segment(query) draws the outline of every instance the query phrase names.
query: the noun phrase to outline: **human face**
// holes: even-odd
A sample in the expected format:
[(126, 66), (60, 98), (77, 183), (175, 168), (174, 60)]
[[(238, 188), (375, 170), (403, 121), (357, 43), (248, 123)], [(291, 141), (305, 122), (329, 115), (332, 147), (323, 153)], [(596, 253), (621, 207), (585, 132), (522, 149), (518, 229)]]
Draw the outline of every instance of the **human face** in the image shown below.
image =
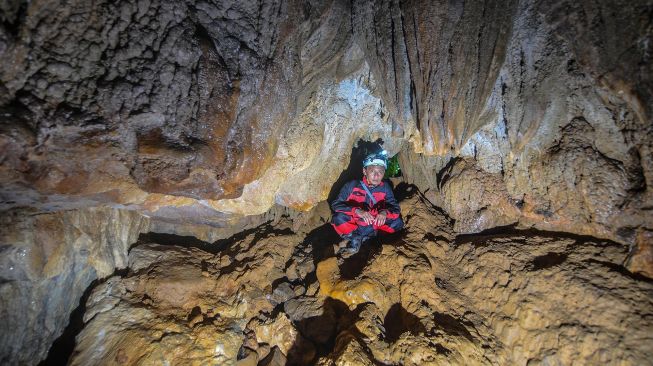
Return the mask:
[(372, 186), (376, 186), (380, 184), (383, 178), (386, 169), (382, 166), (373, 165), (367, 167), (363, 169), (363, 173), (366, 178), (368, 183)]

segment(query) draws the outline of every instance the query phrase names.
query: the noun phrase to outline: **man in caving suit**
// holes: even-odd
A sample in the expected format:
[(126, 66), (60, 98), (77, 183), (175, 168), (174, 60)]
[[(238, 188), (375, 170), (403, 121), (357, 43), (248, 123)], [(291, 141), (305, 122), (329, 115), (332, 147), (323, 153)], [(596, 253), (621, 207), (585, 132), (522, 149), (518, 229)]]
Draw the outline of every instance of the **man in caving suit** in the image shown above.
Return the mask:
[(351, 181), (345, 185), (331, 205), (334, 212), (331, 222), (337, 233), (344, 239), (336, 248), (336, 254), (344, 257), (348, 257), (358, 252), (363, 242), (375, 236), (379, 230), (389, 233), (393, 233), (402, 229), (404, 224), (400, 216), (400, 208), (394, 196), (390, 183), (383, 180), (384, 175), (387, 168), (387, 155), (385, 151), (368, 155), (363, 162), (363, 179)]

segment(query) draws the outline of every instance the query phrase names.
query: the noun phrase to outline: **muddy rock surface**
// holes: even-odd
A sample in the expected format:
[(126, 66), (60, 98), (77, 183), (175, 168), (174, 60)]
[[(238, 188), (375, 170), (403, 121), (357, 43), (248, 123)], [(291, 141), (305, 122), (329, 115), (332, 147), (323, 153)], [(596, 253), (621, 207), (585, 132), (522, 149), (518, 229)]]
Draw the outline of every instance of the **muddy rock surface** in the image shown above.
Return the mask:
[[(332, 237), (317, 230), (304, 236), (263, 226), (222, 251), (208, 252), (197, 248), (155, 244), (141, 244), (130, 251), (128, 274), (112, 277), (95, 288), (86, 303), (85, 324), (70, 363), (77, 365), (103, 364), (108, 361), (124, 364), (201, 364), (207, 361), (233, 365), (278, 364), (363, 365), (480, 364), (574, 363), (644, 365), (652, 353), (653, 282), (629, 272), (619, 263), (626, 249), (618, 243), (585, 237), (530, 231), (455, 237), (451, 220), (417, 194), (401, 202), (407, 226), (406, 232), (367, 244), (360, 253), (344, 261), (332, 256)], [(306, 276), (290, 279), (285, 273), (304, 259), (314, 261)]]

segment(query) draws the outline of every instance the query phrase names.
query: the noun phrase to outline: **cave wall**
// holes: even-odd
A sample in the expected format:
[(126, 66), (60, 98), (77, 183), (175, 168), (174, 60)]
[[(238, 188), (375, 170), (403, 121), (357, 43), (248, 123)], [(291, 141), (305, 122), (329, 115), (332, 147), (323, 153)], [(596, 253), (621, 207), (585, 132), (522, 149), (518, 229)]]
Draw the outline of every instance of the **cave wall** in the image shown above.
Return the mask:
[[(494, 19), (491, 12), (514, 13), (508, 25), (501, 27), (497, 23), (478, 32), (475, 27), (483, 27), (483, 21), (468, 21), (464, 8), (454, 20), (456, 32), (429, 32), (428, 42), (410, 41), (421, 27), (427, 27), (419, 18), (430, 10), (418, 8), (411, 20), (410, 11), (403, 11), (403, 24), (418, 24), (395, 36), (401, 44), (403, 36), (406, 50), (394, 52), (406, 55), (412, 90), (404, 81), (404, 91), (412, 97), (399, 99), (413, 103), (412, 110), (425, 117), (419, 118), (422, 145), (405, 146), (401, 157), (405, 178), (427, 191), (428, 197), (456, 220), (456, 232), (471, 233), (506, 225), (585, 234), (612, 239), (633, 246), (627, 264), (631, 270), (651, 274), (652, 192), (650, 186), (653, 169), (651, 149), (653, 145), (650, 116), (651, 64), (647, 43), (651, 32), (650, 4), (609, 2), (575, 3), (559, 2), (552, 4), (523, 1), (499, 10), (489, 7), (483, 11), (489, 19)], [(433, 138), (427, 127), (432, 125), (418, 102), (426, 98), (445, 124), (438, 128), (440, 135)], [(477, 35), (488, 37), (488, 31), (496, 37), (463, 48), (464, 54), (456, 50), (457, 45)], [(441, 43), (450, 45), (446, 58), (426, 57), (429, 50), (443, 54)], [(413, 60), (426, 59), (440, 62), (435, 68)], [(473, 116), (456, 117), (458, 105)], [(469, 91), (461, 95), (450, 92), (450, 86)], [(454, 75), (454, 81), (448, 81), (438, 72), (447, 69), (446, 76)], [(493, 52), (495, 61), (479, 58), (476, 54), (487, 56)], [(426, 79), (431, 85), (421, 86)]]
[[(18, 345), (3, 333), (3, 353), (17, 358), (19, 346), (33, 349), (41, 357), (66, 324), (67, 317), (90, 282), (123, 267), (127, 248), (143, 230), (193, 236), (211, 242), (276, 216), (268, 210), (308, 210), (323, 202), (348, 160), (356, 141), (382, 139), (390, 153), (399, 152), (405, 181), (416, 184), (430, 200), (455, 219), (455, 232), (472, 233), (506, 224), (609, 238), (632, 248), (625, 262), (631, 271), (653, 276), (652, 158), (650, 41), (652, 30), (650, 1), (595, 1), (540, 3), (535, 1), (469, 2), (374, 1), (286, 2), (203, 1), (183, 3), (148, 1), (10, 1), (0, 3), (0, 209), (8, 219), (3, 223), (2, 262), (3, 319), (12, 319), (14, 309), (30, 319), (41, 319), (27, 327), (34, 335), (47, 324), (43, 337)], [(63, 305), (46, 302), (63, 287), (72, 294)], [(52, 273), (33, 266), (56, 254)], [(86, 265), (86, 246), (100, 251), (99, 258)], [(101, 221), (123, 236), (106, 240)], [(60, 310), (45, 317), (50, 306)], [(84, 219), (96, 224), (79, 227)]]
[[(390, 150), (399, 152), (399, 144), (393, 144), (392, 123), (388, 118), (359, 46), (351, 38), (350, 5), (342, 1), (307, 3), (204, 2), (171, 4), (155, 2), (70, 2), (65, 6), (49, 1), (9, 3), (0, 33), (2, 58), (8, 60), (1, 68), (2, 94), (3, 208), (32, 205), (48, 209), (72, 208), (83, 199), (86, 205), (108, 204), (165, 216), (166, 207), (188, 209), (196, 216), (210, 219), (220, 211), (247, 215), (263, 213), (275, 203), (307, 209), (325, 199), (331, 180), (324, 177), (338, 174), (346, 165), (352, 146), (359, 139), (386, 139)], [(302, 182), (303, 192), (296, 192), (296, 182)]]
[(358, 140), (383, 139), (390, 153), (401, 152), (406, 180), (416, 184), (457, 220), (457, 231), (470, 232), (515, 223), (547, 229), (595, 235), (631, 244), (651, 236), (651, 123), (650, 4), (643, 2), (597, 2), (541, 4), (531, 1), (440, 3), (382, 1), (278, 2), (203, 2), (172, 4), (147, 1), (58, 3), (12, 1), (5, 5), (0, 33), (1, 85), (2, 207), (34, 206), (48, 210), (109, 204), (168, 218), (181, 209), (185, 220), (221, 222), (226, 216), (262, 214), (275, 204), (305, 210), (324, 200)]
[(137, 240), (140, 233), (149, 231), (149, 220), (136, 212), (106, 208), (87, 208), (53, 213), (27, 215), (20, 212), (13, 212), (3, 215), (0, 230), (2, 254), (0, 258), (0, 275), (2, 279), (0, 286), (0, 317), (5, 325), (0, 333), (0, 361), (4, 364), (33, 364), (45, 358), (52, 343), (63, 331), (68, 324), (71, 312), (80, 305), (80, 297), (94, 280), (112, 275), (116, 270), (127, 267), (128, 248)]

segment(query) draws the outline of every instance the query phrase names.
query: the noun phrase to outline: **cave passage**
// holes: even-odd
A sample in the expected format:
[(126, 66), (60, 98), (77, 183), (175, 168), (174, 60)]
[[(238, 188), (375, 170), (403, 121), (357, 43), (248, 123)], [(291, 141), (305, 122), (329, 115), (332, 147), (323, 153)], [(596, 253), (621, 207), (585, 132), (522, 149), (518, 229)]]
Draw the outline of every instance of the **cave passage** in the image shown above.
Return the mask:
[[(650, 365), (653, 353), (653, 56), (653, 14), (651, 0), (315, 1), (135, 1), (4, 0), (0, 4), (0, 319), (0, 364), (5, 365), (322, 365)], [(362, 179), (363, 157), (382, 148), (391, 159), (386, 172), (400, 206), (405, 229), (395, 234), (375, 236), (349, 257), (339, 252), (344, 243), (330, 224), (332, 202), (347, 181)], [(355, 226), (349, 217), (339, 215), (341, 234)]]

